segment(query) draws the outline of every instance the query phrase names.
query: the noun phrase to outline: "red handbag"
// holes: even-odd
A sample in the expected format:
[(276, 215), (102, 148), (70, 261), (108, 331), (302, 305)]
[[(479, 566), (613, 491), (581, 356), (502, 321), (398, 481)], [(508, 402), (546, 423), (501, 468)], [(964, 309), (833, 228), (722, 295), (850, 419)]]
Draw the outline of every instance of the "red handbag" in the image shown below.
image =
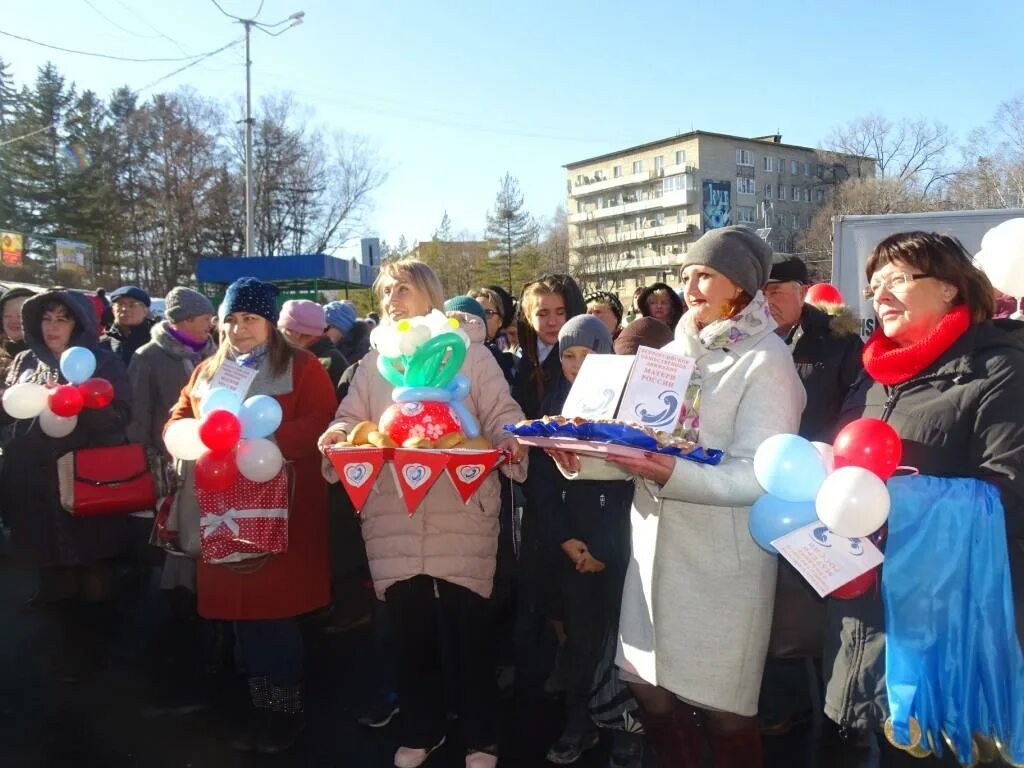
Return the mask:
[(84, 517), (128, 514), (153, 509), (156, 503), (156, 490), (143, 444), (128, 444), (112, 447), (82, 449), (70, 452), (60, 457), (57, 464), (61, 506), (71, 515)]

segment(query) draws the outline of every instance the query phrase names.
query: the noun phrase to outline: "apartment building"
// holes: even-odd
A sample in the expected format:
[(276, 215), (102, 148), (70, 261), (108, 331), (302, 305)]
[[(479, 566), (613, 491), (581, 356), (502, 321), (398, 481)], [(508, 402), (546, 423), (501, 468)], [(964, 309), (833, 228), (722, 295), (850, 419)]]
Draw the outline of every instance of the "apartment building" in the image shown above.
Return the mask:
[(807, 228), (833, 185), (859, 173), (874, 175), (874, 161), (781, 142), (781, 135), (748, 138), (702, 131), (694, 131), (566, 165), (571, 256), (585, 287), (616, 291), (628, 308), (636, 288), (661, 281), (673, 285), (687, 248), (707, 230), (740, 223), (756, 230), (779, 252), (791, 251), (799, 233)]

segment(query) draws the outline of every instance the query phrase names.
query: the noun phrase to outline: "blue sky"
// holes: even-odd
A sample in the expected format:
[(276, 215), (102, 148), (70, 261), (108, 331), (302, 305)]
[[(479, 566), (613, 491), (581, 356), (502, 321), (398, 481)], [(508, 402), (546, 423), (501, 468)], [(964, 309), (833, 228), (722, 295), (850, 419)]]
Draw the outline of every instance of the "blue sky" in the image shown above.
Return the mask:
[[(253, 36), (253, 96), (289, 90), (323, 128), (338, 128), (370, 138), (391, 174), (377, 194), (366, 231), (391, 241), (428, 239), (447, 209), (456, 232), (481, 233), (501, 177), (507, 170), (519, 178), (530, 211), (544, 219), (566, 198), (562, 164), (695, 128), (749, 136), (780, 132), (788, 143), (816, 145), (837, 125), (867, 113), (942, 120), (960, 137), (990, 119), (999, 103), (1024, 89), (1020, 31), (1024, 26), (1024, 4), (1017, 2), (910, 2), (902, 0), (738, 2), (497, 2), (458, 0), (376, 0), (357, 3), (322, 0), (265, 0), (260, 19), (272, 23), (304, 9), (306, 22), (276, 38)], [(0, 30), (71, 48), (133, 56), (174, 57), (216, 49), (241, 33), (209, 0), (8, 0), (0, 17)], [(0, 37), (0, 52), (19, 82), (31, 81), (38, 66), (51, 59), (70, 80), (105, 95), (122, 83), (138, 89), (182, 65), (170, 63), (125, 64), (58, 52)], [(243, 54), (239, 45), (142, 93), (188, 85), (235, 106), (244, 94)], [(236, 15), (254, 14), (260, 0), (222, 0), (222, 7)]]

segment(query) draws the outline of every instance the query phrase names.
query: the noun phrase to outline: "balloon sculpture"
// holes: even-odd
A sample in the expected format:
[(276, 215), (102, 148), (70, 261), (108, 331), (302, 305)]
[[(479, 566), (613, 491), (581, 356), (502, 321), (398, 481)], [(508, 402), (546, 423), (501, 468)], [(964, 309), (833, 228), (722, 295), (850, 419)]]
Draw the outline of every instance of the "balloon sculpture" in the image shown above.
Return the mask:
[(465, 359), (469, 339), (456, 320), (435, 310), (426, 316), (400, 321), (393, 326), (378, 326), (371, 335), (371, 341), (380, 353), (377, 363), (380, 374), (395, 387), (392, 393), (393, 403), (380, 418), (378, 430), (400, 446), (419, 438), (435, 442), (449, 434), (461, 432), (469, 438), (479, 437), (479, 426), (463, 402), (469, 391), (469, 380), (458, 372)]
[(195, 461), (195, 481), (198, 488), (210, 491), (227, 491), (234, 485), (240, 475), (254, 482), (265, 483), (277, 476), (284, 464), (284, 459), (276, 443), (268, 439), (281, 425), (282, 408), (275, 398), (264, 395), (251, 396), (243, 402), (234, 391), (218, 387), (207, 392), (200, 403), (200, 419), (188, 418), (177, 420), (168, 427), (163, 439), (168, 451), (176, 460)]
[(34, 419), (38, 417), (40, 429), (48, 436), (56, 438), (64, 437), (72, 433), (77, 425), (78, 417), (83, 408), (100, 409), (107, 407), (114, 400), (114, 389), (108, 380), (100, 378), (91, 378), (97, 366), (94, 352), (84, 347), (71, 347), (62, 354), (59, 363), (60, 372), (68, 383), (51, 387), (29, 382), (14, 384), (3, 393), (2, 403), (5, 411), (15, 419)]
[[(765, 440), (755, 453), (753, 465), (756, 479), (766, 492), (752, 507), (749, 518), (750, 532), (755, 541), (769, 552), (778, 553), (771, 542), (818, 519), (835, 533), (848, 538), (867, 537), (879, 531), (888, 519), (890, 500), (886, 482), (898, 467), (902, 456), (902, 444), (898, 435), (890, 425), (878, 419), (862, 418), (849, 423), (837, 436), (833, 446), (810, 442), (796, 435), (780, 434)], [(877, 583), (876, 572), (871, 570), (833, 592), (832, 597), (850, 599), (866, 592)]]

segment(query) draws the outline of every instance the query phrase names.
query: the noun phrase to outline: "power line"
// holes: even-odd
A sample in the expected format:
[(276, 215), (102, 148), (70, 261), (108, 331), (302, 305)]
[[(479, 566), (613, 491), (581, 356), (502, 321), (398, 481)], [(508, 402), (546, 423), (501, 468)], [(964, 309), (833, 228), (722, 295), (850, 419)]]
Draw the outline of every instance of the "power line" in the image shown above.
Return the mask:
[(136, 11), (121, 0), (115, 0), (119, 5), (153, 31), (160, 37), (169, 41), (184, 54), (189, 55), (189, 52), (185, 46), (177, 40), (164, 33)]
[(52, 129), (53, 125), (47, 125), (34, 130), (26, 134), (9, 139), (0, 142), (0, 147), (2, 147), (17, 142), (30, 137), (41, 132)]
[(62, 52), (95, 57), (119, 61), (139, 63), (161, 63), (189, 61), (205, 54), (194, 55), (185, 57), (169, 58), (160, 57), (146, 58), (125, 57), (101, 53), (84, 51), (62, 47), (46, 43), (12, 33), (0, 30), (1, 35)]
[(199, 64), (206, 59), (231, 47), (238, 45), (243, 42), (242, 37), (225, 45), (220, 48), (202, 55), (195, 60), (137, 89), (138, 92), (148, 89), (160, 83), (181, 72)]
[(89, 0), (84, 0), (85, 4), (89, 6), (96, 14), (118, 29), (135, 37), (143, 39), (155, 39), (161, 36), (160, 34), (152, 35), (145, 35), (129, 29), (123, 26), (113, 19), (108, 16)]

